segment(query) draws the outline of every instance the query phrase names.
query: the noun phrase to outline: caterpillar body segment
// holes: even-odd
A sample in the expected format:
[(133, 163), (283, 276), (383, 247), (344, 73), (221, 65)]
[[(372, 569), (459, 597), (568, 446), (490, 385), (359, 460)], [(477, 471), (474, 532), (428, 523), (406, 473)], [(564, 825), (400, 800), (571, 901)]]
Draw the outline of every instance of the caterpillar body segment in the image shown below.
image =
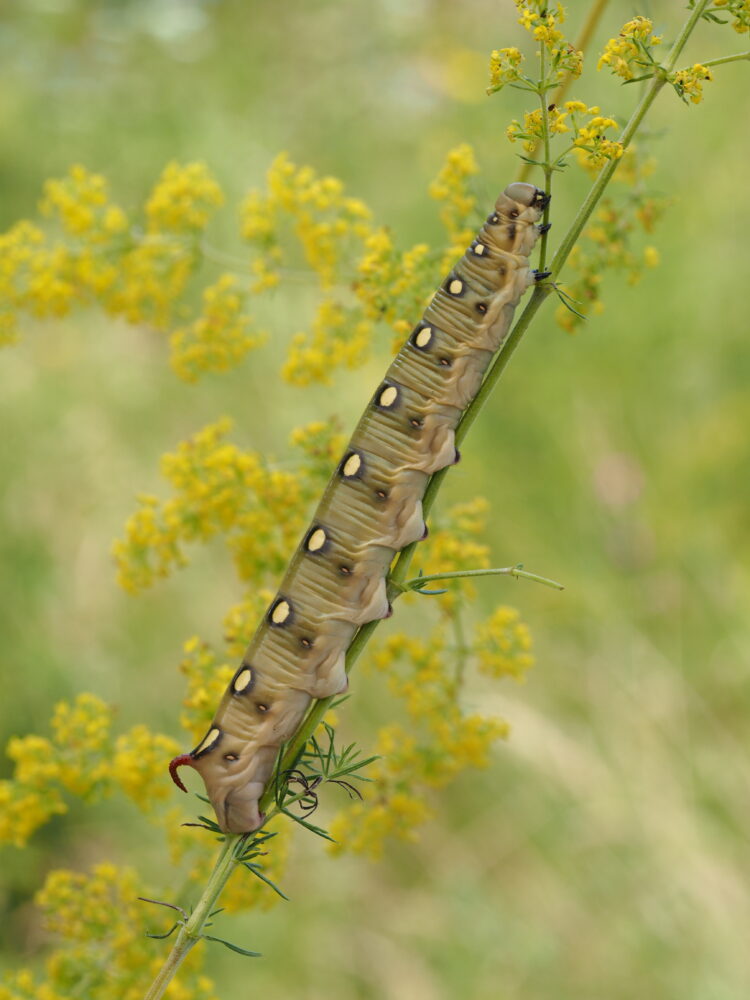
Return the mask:
[(345, 654), (359, 626), (390, 614), (385, 581), (394, 555), (403, 547), (426, 536), (421, 503), (430, 475), (458, 460), (454, 433), (463, 412), (475, 396), (490, 362), (507, 335), (520, 297), (535, 280), (528, 259), (540, 231), (539, 220), (549, 197), (531, 184), (517, 182), (506, 187), (480, 232), (438, 290), (368, 404), (273, 600), (225, 693), (206, 736), (192, 752), (175, 758), (169, 769), (181, 788), (176, 768), (187, 763), (200, 772), (222, 831), (239, 834), (257, 829), (264, 821), (257, 805), (274, 770), (279, 747), (295, 733), (312, 699), (326, 697), (346, 690)]

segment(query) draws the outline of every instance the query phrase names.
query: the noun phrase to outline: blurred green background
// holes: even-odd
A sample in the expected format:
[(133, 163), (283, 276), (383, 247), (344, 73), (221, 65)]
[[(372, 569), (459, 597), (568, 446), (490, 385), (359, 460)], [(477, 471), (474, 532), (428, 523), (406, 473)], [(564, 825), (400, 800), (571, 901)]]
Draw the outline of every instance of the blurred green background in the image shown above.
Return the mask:
[[(606, 278), (606, 310), (574, 338), (557, 329), (547, 306), (467, 442), (440, 503), (484, 494), (493, 504), (489, 539), (496, 566), (517, 562), (566, 582), (564, 594), (502, 580), (480, 586), (479, 613), (502, 601), (518, 605), (535, 636), (537, 663), (526, 687), (469, 690), (468, 699), (511, 720), (514, 732), (487, 772), (469, 773), (435, 800), (439, 815), (416, 845), (397, 847), (378, 866), (355, 856), (332, 860), (314, 838), (301, 838), (284, 884), (293, 902), (232, 921), (230, 936), (266, 954), (259, 963), (212, 952), (207, 964), (224, 998), (496, 998), (733, 1000), (750, 995), (748, 684), (750, 360), (747, 345), (750, 95), (746, 62), (719, 69), (702, 106), (688, 107), (664, 92), (648, 125), (659, 164), (653, 188), (675, 200), (655, 238), (663, 263), (634, 289), (616, 276)], [(427, 188), (449, 147), (471, 141), (484, 169), (478, 185), (488, 204), (518, 169), (504, 126), (524, 108), (517, 91), (484, 97), (489, 49), (524, 42), (511, 0), (288, 0), (284, 3), (194, 0), (26, 0), (4, 4), (0, 19), (0, 226), (33, 214), (43, 181), (78, 161), (108, 176), (120, 204), (137, 205), (169, 159), (205, 159), (228, 194), (211, 242), (233, 248), (236, 202), (278, 151), (340, 177), (392, 227), (402, 245), (442, 238)], [(117, 704), (120, 729), (142, 721), (177, 736), (182, 683), (175, 670), (183, 639), (195, 632), (218, 639), (221, 615), (240, 592), (221, 545), (197, 551), (189, 569), (137, 599), (117, 588), (108, 549), (142, 490), (161, 492), (159, 454), (223, 412), (237, 417), (237, 441), (282, 456), (292, 426), (336, 414), (350, 427), (385, 363), (390, 335), (384, 330), (378, 356), (364, 371), (338, 376), (334, 390), (301, 391), (268, 382), (288, 335), (305, 325), (310, 298), (286, 285), (273, 303), (275, 343), (230, 374), (187, 387), (169, 373), (162, 337), (92, 314), (26, 327), (22, 343), (0, 353), (0, 543), (2, 666), (1, 736), (45, 730), (54, 702), (88, 689)], [(2, 918), (9, 966), (40, 963), (45, 943), (29, 900), (50, 867), (85, 867), (104, 857), (156, 871), (164, 856), (136, 809), (109, 803), (72, 813), (39, 834), (25, 851), (2, 850)], [(636, 90), (589, 71), (572, 95), (627, 116)], [(747, 36), (705, 25), (686, 52), (686, 64), (745, 48)], [(352, 737), (369, 734), (376, 678), (356, 676), (345, 722)], [(562, 233), (588, 183), (572, 170), (555, 190), (553, 235)], [(682, 5), (655, 0), (643, 10), (670, 39), (683, 19)], [(611, 0), (594, 52), (637, 10), (628, 1)], [(574, 3), (570, 21), (579, 23), (588, 4)]]

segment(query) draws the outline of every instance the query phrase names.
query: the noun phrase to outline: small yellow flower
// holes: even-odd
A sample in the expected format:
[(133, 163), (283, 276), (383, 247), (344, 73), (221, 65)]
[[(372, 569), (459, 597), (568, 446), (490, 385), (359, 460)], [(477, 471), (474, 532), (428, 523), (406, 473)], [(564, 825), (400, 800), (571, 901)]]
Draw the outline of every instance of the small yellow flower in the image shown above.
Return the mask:
[(491, 51), (489, 71), (490, 82), (486, 92), (490, 94), (499, 90), (508, 83), (515, 82), (521, 78), (520, 67), (524, 57), (518, 48), (511, 47)]
[(248, 294), (239, 287), (238, 279), (233, 274), (225, 274), (203, 291), (203, 307), (201, 315), (188, 326), (175, 330), (170, 338), (171, 356), (171, 365), (176, 374), (188, 382), (194, 382), (205, 372), (225, 372), (237, 366), (248, 352), (256, 348), (266, 340), (264, 333), (252, 332), (252, 320), (244, 310)]
[(172, 232), (177, 233), (197, 233), (205, 228), (215, 209), (223, 204), (223, 194), (218, 184), (204, 163), (195, 162), (182, 165), (172, 161), (164, 170), (146, 204), (146, 214), (150, 233)]
[(509, 676), (516, 680), (523, 680), (526, 672), (532, 666), (534, 661), (531, 651), (531, 636), (528, 628), (521, 620), (517, 610), (506, 606), (500, 606), (490, 618), (477, 629), (475, 648), (477, 653), (480, 670), (496, 678)]
[(651, 49), (661, 43), (661, 37), (651, 34), (653, 26), (649, 18), (638, 16), (624, 24), (618, 37), (608, 41), (597, 65), (597, 70), (607, 65), (613, 73), (625, 80), (632, 80), (636, 75), (643, 75), (650, 72), (652, 65)]
[(677, 71), (671, 79), (672, 84), (680, 97), (687, 103), (688, 99), (691, 103), (698, 104), (703, 100), (703, 83), (714, 79), (711, 69), (700, 64), (694, 64), (692, 67)]

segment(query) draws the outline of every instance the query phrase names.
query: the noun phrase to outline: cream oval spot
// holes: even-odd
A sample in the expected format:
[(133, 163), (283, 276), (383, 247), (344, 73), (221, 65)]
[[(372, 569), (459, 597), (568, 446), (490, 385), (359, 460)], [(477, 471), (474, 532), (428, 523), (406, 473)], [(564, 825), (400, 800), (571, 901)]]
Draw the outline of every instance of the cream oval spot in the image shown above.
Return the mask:
[(398, 389), (394, 386), (386, 386), (380, 394), (378, 401), (378, 405), (387, 408), (392, 406), (398, 398)]
[(251, 668), (247, 667), (240, 672), (235, 679), (233, 686), (233, 690), (237, 693), (243, 692), (252, 684), (253, 678), (253, 673)]
[(291, 606), (287, 601), (282, 599), (277, 602), (272, 608), (270, 617), (273, 624), (280, 625), (287, 621), (291, 613)]
[(433, 332), (431, 327), (427, 326), (420, 330), (415, 336), (414, 341), (417, 347), (422, 348), (426, 347), (430, 342), (432, 338)]
[(213, 727), (198, 747), (194, 752), (195, 755), (201, 754), (210, 748), (218, 739), (220, 735), (220, 731), (217, 727)]
[(343, 466), (342, 472), (345, 477), (353, 477), (358, 473), (362, 464), (361, 456), (354, 451), (346, 460)]
[(451, 281), (448, 288), (449, 293), (453, 295), (460, 295), (463, 290), (464, 286), (461, 280), (456, 278)]
[(320, 551), (328, 540), (325, 531), (321, 528), (316, 528), (310, 535), (307, 542), (307, 547), (308, 551), (315, 552)]
[(481, 256), (485, 254), (486, 248), (484, 244), (478, 243), (474, 248), (474, 254)]

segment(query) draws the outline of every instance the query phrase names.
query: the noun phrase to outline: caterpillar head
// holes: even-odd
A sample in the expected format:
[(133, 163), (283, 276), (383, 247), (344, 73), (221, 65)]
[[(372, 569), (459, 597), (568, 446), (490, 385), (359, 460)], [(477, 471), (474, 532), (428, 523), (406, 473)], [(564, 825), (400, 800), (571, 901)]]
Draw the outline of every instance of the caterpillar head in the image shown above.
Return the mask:
[(186, 792), (177, 770), (183, 765), (191, 766), (201, 774), (220, 827), (225, 833), (243, 833), (253, 831), (262, 825), (264, 817), (259, 808), (259, 801), (268, 782), (273, 775), (279, 746), (292, 736), (311, 698), (306, 692), (284, 687), (277, 689), (255, 683), (253, 668), (243, 664), (236, 673), (215, 720), (204, 737), (192, 752), (175, 757), (169, 765), (173, 782)]
[(502, 250), (526, 256), (531, 252), (539, 232), (536, 225), (550, 199), (549, 195), (532, 185), (524, 182), (514, 182), (508, 186), (498, 198), (495, 206), (495, 210), (487, 220), (496, 243)]
[[(223, 744), (222, 733), (214, 726), (204, 741), (191, 753), (180, 755), (171, 761), (169, 767), (173, 781), (182, 791), (187, 791), (178, 773), (180, 766), (191, 766), (201, 774), (220, 828), (226, 833), (243, 833), (253, 831), (262, 825), (265, 816), (259, 811), (258, 804), (269, 776), (272, 772), (277, 752), (276, 747), (260, 747), (235, 740), (230, 741), (235, 745), (228, 749)], [(207, 747), (203, 746), (210, 737), (214, 741)]]

